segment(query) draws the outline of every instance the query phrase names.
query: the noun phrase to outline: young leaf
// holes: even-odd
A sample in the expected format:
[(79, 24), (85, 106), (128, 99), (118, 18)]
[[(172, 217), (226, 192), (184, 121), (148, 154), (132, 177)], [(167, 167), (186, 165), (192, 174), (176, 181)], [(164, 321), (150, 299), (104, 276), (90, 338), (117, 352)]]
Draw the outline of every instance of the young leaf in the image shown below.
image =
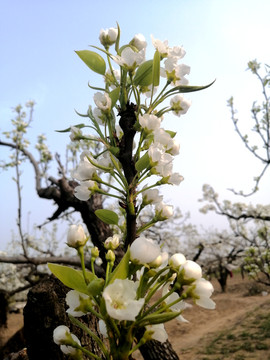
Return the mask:
[(106, 64), (102, 56), (95, 52), (88, 50), (83, 50), (79, 51), (75, 51), (76, 53), (84, 62), (90, 69), (99, 74), (104, 75), (106, 70)]
[(145, 169), (150, 165), (150, 161), (148, 153), (147, 152), (136, 162), (135, 167), (138, 172), (141, 172)]
[(105, 209), (99, 209), (95, 211), (95, 215), (101, 220), (105, 223), (108, 224), (117, 225), (119, 220), (119, 218), (117, 214), (113, 211)]
[(153, 62), (152, 78), (152, 82), (153, 86), (157, 86), (159, 85), (160, 77), (160, 55), (158, 50), (156, 50), (154, 55)]
[[(81, 271), (66, 266), (50, 263), (48, 263), (48, 266), (51, 272), (65, 285), (70, 288), (86, 294), (88, 294), (88, 289)], [(92, 272), (87, 271), (86, 274), (88, 280), (91, 281), (96, 277)]]
[(147, 86), (151, 85), (152, 81), (152, 74), (153, 64), (153, 60), (150, 60), (143, 62), (138, 68), (134, 77), (133, 81), (136, 86), (140, 85), (141, 86)]
[(125, 279), (128, 277), (129, 273), (129, 266), (130, 254), (130, 250), (128, 249), (126, 253), (120, 262), (112, 273), (110, 279), (108, 283), (109, 284), (113, 283), (115, 279)]
[(111, 108), (113, 108), (114, 107), (116, 103), (119, 98), (120, 91), (120, 87), (118, 87), (116, 88), (109, 93), (109, 97), (110, 97), (112, 101)]
[[(69, 132), (71, 129), (71, 127), (68, 128), (63, 130), (54, 130), (57, 132), (62, 132), (60, 133)], [(85, 127), (86, 125), (81, 123), (81, 124), (74, 125), (74, 127), (79, 128), (80, 129)]]

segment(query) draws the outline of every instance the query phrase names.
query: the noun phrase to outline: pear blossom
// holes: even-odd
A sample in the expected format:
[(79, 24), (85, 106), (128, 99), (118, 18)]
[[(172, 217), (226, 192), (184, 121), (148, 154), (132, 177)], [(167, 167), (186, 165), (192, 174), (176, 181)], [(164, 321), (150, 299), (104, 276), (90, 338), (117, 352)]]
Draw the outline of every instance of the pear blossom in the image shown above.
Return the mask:
[(139, 51), (146, 48), (147, 47), (147, 43), (143, 34), (136, 34), (131, 41), (130, 44), (131, 45), (135, 46)]
[(177, 269), (179, 269), (181, 265), (183, 265), (186, 261), (186, 257), (181, 253), (176, 253), (170, 257), (169, 261), (169, 265)]
[(174, 114), (180, 117), (182, 115), (186, 113), (191, 105), (191, 102), (183, 97), (181, 94), (178, 94), (171, 98), (170, 102), (171, 108)]
[(163, 196), (161, 195), (159, 195), (159, 193), (158, 189), (150, 189), (143, 191), (143, 204), (155, 204), (160, 202), (161, 200), (162, 202)]
[(180, 59), (184, 57), (186, 53), (186, 52), (183, 47), (179, 46), (175, 46), (171, 48), (169, 48), (168, 57), (171, 57)]
[(149, 131), (157, 129), (159, 129), (161, 121), (161, 119), (156, 116), (152, 114), (145, 114), (142, 116), (143, 115), (139, 115), (139, 122), (141, 126), (145, 129)]
[(162, 324), (158, 324), (148, 325), (146, 327), (146, 331), (153, 332), (151, 335), (151, 339), (156, 340), (162, 343), (166, 341), (168, 338), (168, 336), (164, 326), (164, 324), (160, 323)]
[(91, 180), (94, 174), (96, 173), (97, 169), (87, 158), (85, 155), (83, 158), (84, 159), (80, 161), (79, 164), (76, 169), (71, 172), (72, 177), (80, 181), (89, 180)]
[(119, 234), (115, 234), (111, 237), (108, 237), (105, 241), (104, 245), (106, 249), (109, 249), (114, 250), (119, 246), (120, 242), (120, 236)]
[(74, 317), (79, 317), (89, 313), (88, 309), (88, 305), (91, 305), (91, 301), (89, 297), (85, 294), (82, 293), (75, 290), (71, 290), (67, 293), (66, 298), (66, 303), (69, 307), (66, 312)]
[(162, 266), (163, 267), (167, 261), (168, 259), (168, 253), (166, 252), (162, 252), (156, 259), (149, 264), (151, 268), (157, 268)]
[(156, 216), (157, 216), (162, 220), (164, 220), (170, 218), (173, 214), (173, 206), (169, 205), (164, 204), (166, 203), (161, 202), (158, 204), (156, 204), (155, 208)]
[(145, 298), (136, 299), (136, 295), (138, 284), (138, 282), (134, 282), (128, 279), (116, 279), (113, 283), (108, 285), (104, 290), (102, 295), (105, 301), (106, 308), (107, 312), (112, 318), (120, 321), (124, 320), (135, 321), (136, 316), (138, 315), (141, 309), (144, 304)]
[(116, 28), (110, 28), (108, 29), (101, 29), (100, 32), (99, 39), (101, 43), (104, 47), (107, 47), (115, 43), (118, 35), (118, 29)]
[(169, 177), (169, 179), (167, 181), (168, 184), (174, 185), (178, 185), (184, 180), (183, 176), (178, 173), (172, 173)]
[(179, 153), (180, 145), (176, 140), (171, 137), (171, 135), (162, 128), (157, 128), (159, 129), (154, 129), (154, 142), (162, 144), (166, 149), (166, 151), (170, 153), (172, 155), (178, 155)]
[(131, 244), (130, 249), (130, 258), (133, 262), (141, 264), (148, 264), (154, 261), (160, 254), (160, 247), (151, 240), (144, 237), (139, 237)]
[(78, 127), (72, 126), (70, 128), (71, 133), (70, 135), (70, 139), (71, 141), (75, 141), (78, 137), (82, 136), (82, 132)]
[[(185, 302), (186, 301), (180, 300), (180, 299), (179, 295), (176, 293), (174, 292), (168, 296), (165, 300), (165, 302), (167, 305), (174, 304), (170, 306), (170, 309), (175, 312), (182, 312), (190, 305)], [(162, 296), (166, 295), (168, 293), (170, 286), (170, 285), (168, 282), (163, 288), (162, 292)], [(180, 313), (176, 319), (180, 322), (188, 323), (186, 322), (188, 322)]]
[(201, 278), (196, 280), (193, 284), (194, 286), (195, 284), (195, 288), (193, 291), (194, 296), (195, 294), (195, 298), (194, 300), (196, 304), (204, 308), (209, 309), (214, 309), (215, 307), (215, 303), (210, 297), (212, 294), (214, 290), (213, 286), (210, 282), (203, 278)]
[(78, 199), (82, 201), (86, 201), (89, 200), (90, 197), (94, 190), (98, 188), (97, 183), (91, 180), (86, 180), (88, 181), (81, 181), (79, 185), (74, 188), (74, 196)]
[(70, 225), (67, 236), (67, 245), (71, 247), (77, 248), (85, 245), (88, 239), (81, 224), (77, 225), (73, 224), (74, 225)]
[(114, 61), (120, 65), (120, 66), (124, 66), (128, 71), (134, 71), (136, 67), (140, 65), (144, 60), (145, 56), (144, 50), (137, 52), (130, 48), (131, 47), (127, 47), (122, 51), (121, 56), (118, 55), (113, 57)]
[(94, 101), (97, 107), (101, 110), (105, 112), (109, 111), (111, 109), (111, 105), (112, 103), (111, 99), (108, 94), (108, 93), (105, 92), (105, 93), (98, 92), (94, 94)]
[(99, 125), (104, 125), (106, 120), (106, 115), (102, 112), (100, 108), (96, 107), (93, 111), (93, 115), (95, 119)]
[(170, 57), (164, 61), (165, 68), (161, 68), (160, 71), (161, 76), (164, 77), (174, 85), (176, 86), (183, 85), (187, 85), (188, 81), (185, 77), (186, 74), (187, 76), (190, 72), (190, 67), (187, 65), (183, 64), (179, 64), (177, 63), (178, 59), (175, 57)]
[(195, 262), (191, 260), (187, 260), (182, 266), (181, 265), (180, 272), (183, 268), (184, 272), (184, 278), (187, 279), (194, 279), (196, 280), (201, 278), (202, 276), (202, 270), (200, 266)]
[[(65, 345), (60, 345), (60, 348), (63, 353), (67, 355), (69, 355), (76, 358), (75, 356), (81, 354), (81, 351), (78, 349), (71, 346)], [(80, 341), (76, 335), (72, 334), (71, 333), (72, 340), (78, 344), (79, 345), (81, 345)]]
[(161, 40), (157, 39), (154, 38), (152, 34), (151, 37), (151, 38), (153, 46), (158, 50), (162, 57), (166, 57), (167, 56), (169, 51), (168, 40), (166, 40), (162, 42)]
[(68, 327), (64, 325), (61, 325), (54, 329), (53, 336), (53, 338), (54, 342), (58, 345), (65, 344), (70, 338), (70, 331)]

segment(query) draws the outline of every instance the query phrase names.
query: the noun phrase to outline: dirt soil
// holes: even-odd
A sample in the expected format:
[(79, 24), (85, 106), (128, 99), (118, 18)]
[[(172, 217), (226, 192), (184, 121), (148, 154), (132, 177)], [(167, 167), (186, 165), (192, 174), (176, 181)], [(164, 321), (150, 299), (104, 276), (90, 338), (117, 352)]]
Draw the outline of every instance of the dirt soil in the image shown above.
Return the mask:
[[(220, 288), (216, 281), (212, 282), (215, 288), (215, 292), (212, 297), (216, 304), (216, 310), (207, 310), (194, 305), (192, 308), (184, 310), (183, 315), (190, 323), (179, 323), (176, 319), (165, 325), (166, 329), (173, 347), (179, 356), (181, 360), (208, 360), (212, 359), (217, 360), (230, 359), (253, 359), (270, 360), (270, 338), (267, 340), (269, 345), (264, 350), (260, 349), (254, 349), (246, 355), (239, 355), (231, 354), (227, 356), (208, 355), (204, 350), (213, 342), (219, 333), (229, 330), (241, 325), (247, 318), (248, 314), (256, 314), (255, 309), (261, 309), (261, 311), (267, 311), (270, 315), (270, 294), (264, 295), (260, 292), (252, 296), (246, 296), (251, 289), (257, 286), (247, 279), (242, 280), (240, 276), (236, 275), (231, 279), (229, 279), (227, 293), (221, 293)], [(23, 326), (23, 314), (10, 314), (8, 320), (8, 325), (7, 329), (0, 329), (0, 346), (4, 344), (13, 334)], [(141, 359), (140, 355), (136, 353), (136, 359)], [(225, 341), (223, 347), (229, 346)], [(228, 338), (235, 335), (229, 334)]]

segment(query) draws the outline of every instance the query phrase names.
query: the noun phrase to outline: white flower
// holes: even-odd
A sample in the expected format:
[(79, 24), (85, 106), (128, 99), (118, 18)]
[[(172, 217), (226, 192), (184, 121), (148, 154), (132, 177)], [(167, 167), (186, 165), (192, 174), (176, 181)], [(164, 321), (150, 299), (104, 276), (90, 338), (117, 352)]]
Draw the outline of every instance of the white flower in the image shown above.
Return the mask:
[(144, 237), (139, 237), (131, 244), (130, 249), (130, 257), (131, 261), (136, 262), (140, 264), (148, 264), (154, 261), (160, 254), (160, 247), (151, 240)]
[(184, 47), (179, 46), (175, 46), (171, 48), (169, 48), (168, 58), (169, 57), (174, 57), (180, 59), (184, 57), (186, 53), (186, 51), (182, 48)]
[(79, 185), (74, 188), (74, 196), (78, 199), (82, 201), (86, 201), (89, 199), (92, 192), (94, 188), (98, 187), (97, 186), (96, 182), (92, 181), (93, 180), (90, 180), (86, 181), (82, 181)]
[(76, 169), (72, 171), (71, 176), (72, 174), (72, 177), (80, 181), (89, 180), (91, 180), (97, 169), (94, 165), (91, 164), (87, 158), (88, 157), (84, 157), (80, 162)]
[(156, 204), (155, 208), (156, 216), (160, 217), (162, 221), (163, 220), (170, 218), (173, 214), (173, 206), (169, 205), (164, 204), (166, 203), (161, 202), (158, 204)]
[(152, 171), (164, 177), (170, 176), (172, 173), (173, 165), (172, 160), (173, 162), (173, 157), (171, 154), (164, 152), (167, 150), (166, 149), (162, 144), (154, 142), (149, 146), (148, 153), (152, 167)]
[[(77, 353), (81, 351), (71, 346), (63, 345), (61, 345), (60, 348), (61, 350), (64, 354), (73, 356), (77, 354)], [(73, 341), (80, 345), (81, 345), (80, 341), (77, 336), (71, 333), (72, 334), (70, 334)]]
[[(170, 306), (170, 309), (175, 312), (181, 312), (181, 313), (190, 305), (180, 299), (179, 295), (176, 293), (174, 292), (168, 296), (165, 300), (166, 304), (169, 305), (172, 303), (174, 303), (174, 304)], [(163, 288), (162, 292), (162, 296), (166, 295), (168, 293), (170, 285), (168, 282)], [(189, 322), (180, 314), (176, 319), (180, 322)]]
[(181, 253), (176, 253), (170, 257), (169, 261), (169, 265), (177, 269), (186, 262), (186, 257)]
[(152, 34), (151, 37), (151, 38), (153, 46), (158, 50), (162, 57), (166, 57), (168, 54), (169, 50), (168, 41), (166, 40), (162, 42), (161, 40), (157, 39), (154, 38)]
[(87, 303), (91, 304), (91, 302), (88, 295), (82, 293), (75, 290), (71, 290), (67, 293), (66, 298), (66, 303), (69, 307), (66, 312), (74, 317), (79, 317), (84, 315), (88, 313), (86, 309), (86, 307)]
[(134, 282), (130, 280), (126, 279), (116, 279), (113, 283), (108, 285), (104, 290), (102, 295), (105, 301), (106, 309), (108, 313), (111, 317), (120, 321), (124, 320), (135, 321), (136, 316), (138, 315), (141, 309), (144, 304), (144, 298), (136, 300), (136, 293), (138, 285), (138, 282)]
[(183, 269), (184, 269), (184, 278), (187, 279), (194, 279), (196, 280), (201, 278), (202, 276), (202, 270), (200, 266), (195, 262), (191, 260), (188, 260), (181, 266), (180, 271)]
[(149, 131), (157, 129), (160, 127), (161, 119), (156, 116), (152, 114), (145, 114), (142, 116), (143, 115), (139, 115), (139, 122), (141, 126)]
[(94, 101), (97, 107), (101, 110), (105, 112), (106, 112), (111, 109), (111, 99), (108, 94), (108, 93), (105, 92), (105, 93), (98, 92), (94, 94)]
[(131, 41), (130, 44), (131, 45), (135, 46), (139, 51), (146, 48), (147, 47), (147, 43), (143, 34), (136, 34)]
[(88, 239), (86, 236), (83, 228), (81, 224), (77, 225), (73, 224), (74, 225), (70, 225), (67, 236), (67, 245), (71, 247), (77, 248), (85, 245)]
[(101, 318), (99, 321), (99, 329), (101, 334), (106, 338), (108, 338), (107, 328), (105, 323)]
[(183, 97), (181, 94), (177, 94), (170, 100), (170, 104), (174, 114), (180, 117), (182, 115), (186, 113), (191, 105), (191, 102)]
[(149, 264), (151, 268), (152, 267), (156, 268), (165, 265), (163, 266), (167, 266), (164, 264), (167, 263), (168, 257), (168, 253), (166, 252), (162, 252), (156, 259)]
[(158, 203), (162, 201), (163, 197), (162, 195), (159, 195), (159, 193), (158, 189), (149, 189), (144, 191), (143, 192), (143, 204), (154, 204)]
[(162, 343), (165, 342), (168, 338), (168, 336), (164, 326), (164, 324), (160, 323), (162, 324), (158, 324), (148, 325), (146, 327), (147, 331), (150, 331), (154, 333), (152, 334), (151, 335), (151, 339), (156, 340)]
[(70, 135), (70, 139), (71, 141), (75, 141), (78, 136), (82, 136), (82, 131), (78, 128), (74, 126), (71, 126), (70, 130), (71, 134)]
[(97, 106), (93, 111), (93, 115), (95, 119), (99, 125), (104, 125), (105, 123), (106, 116), (104, 114)]
[(166, 149), (166, 151), (170, 153), (172, 155), (177, 155), (179, 154), (180, 144), (175, 140), (171, 137), (171, 135), (162, 128), (160, 128), (154, 130), (154, 143), (159, 143), (163, 145)]
[(172, 173), (169, 178), (167, 182), (169, 183), (167, 184), (178, 185), (184, 180), (183, 176), (178, 173)]
[(119, 234), (115, 234), (111, 237), (108, 237), (105, 241), (104, 245), (106, 249), (109, 249), (114, 250), (119, 246), (120, 242), (120, 236)]
[(214, 290), (213, 285), (208, 281), (203, 278), (201, 278), (197, 280), (191, 285), (195, 285), (195, 290), (194, 288), (193, 293), (195, 296), (195, 303), (200, 306), (207, 309), (214, 309), (215, 307), (215, 302), (211, 299), (210, 298)]
[(144, 50), (137, 52), (133, 50), (129, 47), (127, 47), (122, 51), (121, 56), (118, 55), (113, 57), (114, 61), (120, 65), (120, 66), (124, 66), (128, 71), (134, 71), (137, 66), (141, 64), (144, 60), (145, 54)]
[(70, 338), (70, 331), (68, 327), (64, 325), (61, 325), (54, 329), (53, 334), (53, 338), (54, 342), (58, 345), (65, 344)]
[(110, 168), (114, 167), (113, 166), (113, 163), (111, 157), (111, 155), (109, 151), (106, 151), (102, 156), (98, 158), (98, 164), (105, 167)]
[(118, 33), (118, 29), (116, 28), (111, 28), (104, 30), (105, 29), (101, 29), (100, 32), (99, 39), (102, 45), (105, 47), (109, 46), (115, 43), (117, 38)]

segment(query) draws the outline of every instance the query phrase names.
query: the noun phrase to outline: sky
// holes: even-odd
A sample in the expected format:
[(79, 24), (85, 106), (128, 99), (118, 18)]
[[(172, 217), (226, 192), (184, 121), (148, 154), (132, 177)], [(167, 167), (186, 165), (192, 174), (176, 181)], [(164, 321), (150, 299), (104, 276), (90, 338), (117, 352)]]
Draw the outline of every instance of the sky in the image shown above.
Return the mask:
[[(233, 94), (240, 123), (246, 131), (252, 126), (249, 109), (255, 99), (260, 99), (261, 90), (253, 75), (246, 71), (248, 61), (256, 59), (263, 64), (269, 62), (270, 0), (225, 0), (172, 0), (167, 2), (155, 0), (133, 2), (129, 1), (55, 0), (40, 1), (28, 0), (0, 0), (1, 8), (0, 37), (1, 46), (0, 69), (1, 88), (0, 105), (0, 132), (10, 130), (10, 120), (13, 116), (12, 107), (32, 99), (36, 102), (33, 121), (28, 137), (34, 144), (39, 133), (46, 134), (51, 151), (61, 153), (69, 141), (68, 134), (61, 134), (54, 131), (81, 122), (74, 110), (84, 113), (91, 103), (94, 92), (88, 87), (88, 82), (95, 83), (98, 78), (80, 60), (73, 50), (90, 49), (89, 45), (99, 45), (98, 36), (101, 28), (115, 27), (117, 21), (121, 28), (121, 44), (128, 43), (136, 33), (143, 33), (148, 43), (147, 57), (151, 58), (153, 51), (150, 35), (162, 40), (168, 39), (170, 46), (182, 45), (187, 52), (182, 62), (192, 67), (188, 77), (190, 85), (205, 85), (216, 79), (214, 85), (204, 91), (184, 95), (193, 102), (187, 114), (179, 118), (171, 115), (166, 118), (166, 128), (175, 130), (181, 146), (180, 155), (175, 159), (174, 168), (186, 178), (179, 187), (164, 189), (164, 200), (180, 208), (183, 213), (190, 212), (192, 222), (198, 226), (223, 228), (226, 224), (226, 219), (217, 216), (200, 214), (198, 199), (202, 197), (202, 184), (211, 184), (220, 195), (220, 199), (244, 200), (229, 193), (228, 188), (249, 191), (253, 185), (252, 178), (260, 172), (261, 165), (244, 147), (234, 130), (227, 101)], [(33, 172), (30, 165), (23, 168), (23, 225), (25, 231), (29, 231), (34, 223), (40, 224), (56, 209), (46, 200), (39, 199), (35, 193)], [(14, 173), (10, 172), (0, 172), (0, 195), (2, 200), (0, 207), (0, 251), (11, 238), (11, 231), (16, 229), (17, 198), (15, 184), (11, 179)], [(270, 202), (269, 172), (261, 183), (259, 193), (245, 201), (266, 204)], [(9, 155), (8, 149), (0, 148), (0, 159), (7, 159)]]

